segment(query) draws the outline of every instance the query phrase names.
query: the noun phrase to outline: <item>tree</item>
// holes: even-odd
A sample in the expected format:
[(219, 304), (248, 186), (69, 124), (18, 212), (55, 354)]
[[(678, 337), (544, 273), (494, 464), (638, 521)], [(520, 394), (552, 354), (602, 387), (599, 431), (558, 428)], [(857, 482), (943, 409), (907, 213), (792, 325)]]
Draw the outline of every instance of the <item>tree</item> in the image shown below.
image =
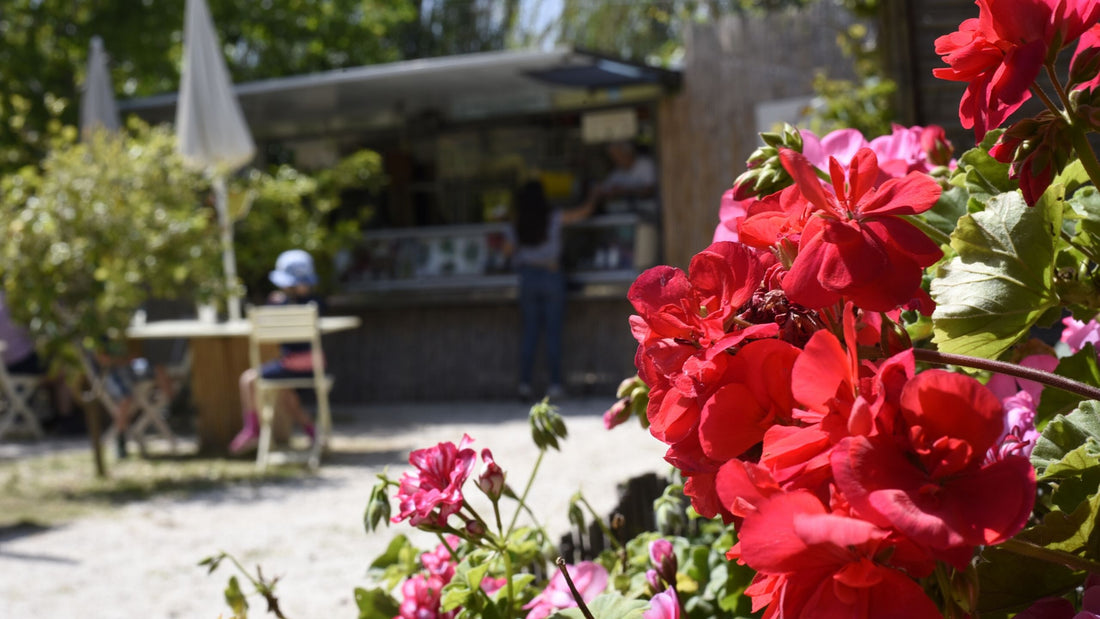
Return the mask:
[(683, 35), (687, 25), (694, 21), (712, 21), (727, 13), (777, 10), (782, 8), (802, 6), (814, 0), (638, 0), (634, 2), (578, 0), (564, 0), (562, 12), (556, 25), (558, 42), (639, 61), (668, 65), (678, 56), (683, 46)]
[(502, 50), (507, 47), (512, 34), (517, 29), (520, 0), (419, 0), (416, 4), (417, 18), (403, 26), (406, 31), (404, 53), (405, 58), (415, 58)]
[[(98, 0), (76, 3), (65, 0), (5, 0), (0, 11), (0, 175), (43, 158), (49, 146), (49, 136), (65, 124), (76, 124), (79, 86), (83, 81), (90, 37), (101, 35), (112, 58), (112, 79), (123, 98), (171, 92), (178, 88), (185, 0)], [(413, 0), (273, 0), (269, 2), (239, 2), (235, 0), (207, 0), (234, 80), (246, 81), (399, 60), (401, 27), (417, 17)]]

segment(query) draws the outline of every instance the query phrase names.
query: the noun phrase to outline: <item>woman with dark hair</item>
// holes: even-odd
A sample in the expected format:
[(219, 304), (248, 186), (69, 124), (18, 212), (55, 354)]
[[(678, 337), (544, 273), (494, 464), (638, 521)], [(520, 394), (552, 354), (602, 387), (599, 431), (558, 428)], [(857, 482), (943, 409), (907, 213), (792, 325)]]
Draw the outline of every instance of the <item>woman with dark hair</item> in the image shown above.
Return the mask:
[(515, 219), (511, 247), (513, 264), (519, 275), (519, 298), (522, 326), (520, 353), (520, 369), (519, 396), (526, 401), (532, 398), (532, 382), (536, 352), (541, 334), (545, 334), (545, 346), (549, 383), (547, 397), (556, 398), (563, 396), (562, 353), (562, 338), (565, 304), (565, 279), (560, 266), (562, 225), (585, 219), (593, 209), (582, 208), (566, 211), (552, 210), (540, 180), (532, 180), (523, 184), (514, 194)]

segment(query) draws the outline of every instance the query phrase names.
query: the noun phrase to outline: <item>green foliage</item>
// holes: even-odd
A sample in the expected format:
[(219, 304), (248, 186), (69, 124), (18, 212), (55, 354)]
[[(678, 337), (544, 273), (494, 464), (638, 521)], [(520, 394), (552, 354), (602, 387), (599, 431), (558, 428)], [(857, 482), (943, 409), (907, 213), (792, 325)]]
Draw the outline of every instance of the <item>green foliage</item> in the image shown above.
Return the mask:
[(960, 218), (950, 244), (958, 254), (942, 270), (940, 276), (932, 282), (931, 294), (938, 304), (933, 314), (934, 341), (943, 352), (996, 358), (1022, 338), (1047, 310), (1058, 305), (1059, 301), (1053, 289), (1054, 261), (1062, 213), (1060, 192), (1053, 186), (1036, 207), (1029, 208), (1018, 193), (1002, 194), (991, 198), (983, 211)]
[(379, 588), (368, 590), (360, 587), (353, 590), (359, 614), (359, 619), (391, 619), (399, 614), (400, 606), (388, 593)]
[(808, 5), (811, 0), (639, 0), (628, 2), (577, 0), (564, 0), (560, 17), (556, 27), (558, 31), (558, 42), (629, 59), (667, 65), (682, 54), (685, 30), (693, 22), (713, 22), (723, 15), (733, 13), (772, 11)]
[[(235, 241), (239, 275), (253, 301), (261, 302), (273, 285), (267, 280), (276, 256), (284, 250), (295, 248), (306, 250), (313, 256), (323, 291), (333, 283), (335, 256), (359, 241), (361, 225), (371, 214), (365, 205), (342, 205), (341, 194), (350, 189), (377, 190), (384, 180), (380, 156), (372, 151), (359, 151), (338, 162), (333, 168), (320, 171), (312, 176), (285, 165), (277, 167), (271, 174), (253, 169), (231, 183), (231, 193), (250, 196), (251, 203), (248, 212), (239, 217), (235, 227)], [(340, 218), (333, 217), (339, 208)]]
[[(612, 617), (620, 619), (641, 619), (644, 613), (649, 607), (648, 602), (642, 600), (630, 599), (616, 592), (611, 592), (600, 595), (587, 604), (589, 610), (594, 617)], [(550, 619), (585, 619), (585, 616), (579, 608), (570, 608), (550, 615)]]
[(211, 231), (213, 210), (198, 208), (205, 182), (199, 175), (185, 168), (175, 152), (175, 139), (166, 128), (150, 128), (135, 122), (132, 134), (111, 135), (99, 131), (89, 142), (75, 142), (75, 131), (65, 131), (39, 169), (30, 166), (0, 181), (0, 226), (6, 242), (0, 247), (0, 274), (13, 317), (30, 328), (52, 358), (79, 342), (91, 350), (106, 340), (118, 339), (133, 313), (151, 296), (173, 297), (188, 289), (201, 298), (219, 291), (220, 250)]
[[(1091, 385), (1100, 385), (1100, 366), (1098, 362), (1097, 351), (1090, 342), (1078, 352), (1059, 361), (1055, 374)], [(1040, 426), (1057, 415), (1069, 414), (1082, 401), (1082, 397), (1066, 391), (1057, 389), (1044, 389), (1037, 410), (1036, 424)]]
[[(0, 175), (36, 162), (49, 149), (49, 137), (64, 124), (76, 125), (79, 85), (84, 82), (90, 38), (100, 35), (111, 58), (112, 81), (120, 98), (172, 92), (178, 88), (185, 0), (101, 0), (75, 3), (62, 0), (5, 0), (0, 16)], [(407, 26), (415, 23), (417, 3), (412, 0), (278, 0), (270, 3), (207, 0), (233, 80), (239, 82), (399, 60)]]
[(813, 88), (815, 96), (809, 127), (820, 135), (839, 129), (854, 128), (868, 136), (888, 135), (897, 116), (895, 106), (896, 82), (887, 75), (882, 51), (878, 47), (878, 37), (874, 32), (874, 18), (878, 18), (879, 4), (873, 0), (847, 0), (841, 3), (860, 20), (837, 34), (837, 45), (845, 56), (852, 59), (855, 79), (838, 79), (820, 70), (814, 77)]

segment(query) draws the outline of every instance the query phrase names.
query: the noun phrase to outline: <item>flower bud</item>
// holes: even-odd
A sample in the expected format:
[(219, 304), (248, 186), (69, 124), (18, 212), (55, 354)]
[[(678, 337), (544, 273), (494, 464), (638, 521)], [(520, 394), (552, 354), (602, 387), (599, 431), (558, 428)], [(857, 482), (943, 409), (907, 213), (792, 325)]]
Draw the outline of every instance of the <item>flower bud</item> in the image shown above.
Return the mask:
[(921, 148), (931, 163), (938, 166), (945, 166), (949, 164), (954, 149), (952, 144), (947, 138), (946, 133), (943, 127), (936, 125), (929, 125), (922, 130), (920, 137)]
[(663, 581), (671, 585), (675, 584), (678, 565), (677, 559), (671, 542), (665, 539), (657, 539), (650, 543), (649, 548), (649, 554), (650, 560), (656, 569), (658, 574)]
[(652, 569), (648, 569), (645, 573), (645, 580), (652, 591), (656, 593), (664, 590), (664, 586), (662, 584), (661, 579), (656, 570)]
[(477, 481), (478, 487), (494, 502), (498, 500), (504, 491), (505, 483), (505, 474), (499, 465), (496, 464), (490, 450), (487, 448), (482, 450), (481, 457), (486, 466)]
[(624, 423), (630, 418), (632, 411), (629, 398), (624, 397), (616, 401), (603, 415), (603, 423), (605, 428), (609, 430)]
[(479, 538), (484, 536), (486, 532), (484, 525), (476, 520), (470, 520), (466, 521), (464, 528), (467, 534), (468, 534), (473, 538)]
[(676, 485), (669, 485), (662, 495), (654, 503), (655, 518), (658, 531), (670, 533), (682, 530), (687, 525), (686, 514), (682, 492), (682, 486)]
[(388, 525), (391, 513), (389, 498), (386, 493), (387, 484), (384, 479), (377, 484), (372, 489), (364, 515), (364, 524), (367, 531), (370, 532), (377, 530), (379, 523), (384, 521)]
[(550, 447), (560, 451), (558, 439), (563, 439), (567, 437), (567, 431), (563, 419), (557, 412), (557, 407), (550, 405), (548, 399), (544, 399), (540, 402), (531, 406), (529, 420), (531, 427), (533, 441), (540, 450), (544, 450)]

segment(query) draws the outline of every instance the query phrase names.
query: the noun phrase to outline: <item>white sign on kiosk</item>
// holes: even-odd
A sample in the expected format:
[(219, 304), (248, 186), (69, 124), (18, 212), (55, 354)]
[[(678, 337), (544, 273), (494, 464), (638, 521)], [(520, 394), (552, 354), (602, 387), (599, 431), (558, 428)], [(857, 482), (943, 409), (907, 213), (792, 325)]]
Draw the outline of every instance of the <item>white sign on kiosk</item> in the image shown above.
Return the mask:
[(635, 109), (614, 110), (584, 113), (581, 118), (581, 126), (582, 140), (586, 143), (595, 143), (608, 142), (633, 139), (637, 133), (638, 125)]

